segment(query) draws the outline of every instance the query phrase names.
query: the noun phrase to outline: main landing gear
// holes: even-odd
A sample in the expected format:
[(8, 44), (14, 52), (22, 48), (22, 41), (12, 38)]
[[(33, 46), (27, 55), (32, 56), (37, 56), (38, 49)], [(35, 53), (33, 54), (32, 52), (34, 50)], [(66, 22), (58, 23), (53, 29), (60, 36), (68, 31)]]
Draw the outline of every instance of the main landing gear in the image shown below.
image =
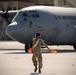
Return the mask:
[(32, 43), (30, 44), (25, 44), (25, 52), (29, 53), (28, 52), (28, 49), (32, 47)]

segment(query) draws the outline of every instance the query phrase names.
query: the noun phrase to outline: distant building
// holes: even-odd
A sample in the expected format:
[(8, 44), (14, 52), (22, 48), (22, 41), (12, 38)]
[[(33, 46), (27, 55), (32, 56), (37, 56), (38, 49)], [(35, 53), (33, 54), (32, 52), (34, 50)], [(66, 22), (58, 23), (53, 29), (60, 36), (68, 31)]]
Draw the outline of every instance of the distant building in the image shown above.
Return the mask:
[(67, 6), (72, 7), (76, 7), (76, 0), (54, 0), (54, 6)]
[(42, 5), (55, 6), (65, 6), (63, 5), (67, 6), (76, 7), (76, 0), (11, 0), (13, 1), (9, 0), (0, 0), (1, 4), (2, 2), (4, 6), (5, 7), (5, 9), (8, 4), (9, 1), (12, 5), (9, 6), (11, 6), (10, 10), (18, 10), (24, 7), (35, 5)]
[(13, 1), (9, 0), (0, 0), (0, 2), (2, 2), (5, 8), (7, 6), (8, 2), (12, 2), (10, 3), (12, 4), (10, 10), (18, 10), (24, 7), (35, 5), (48, 5), (53, 6), (54, 4), (54, 0), (11, 0)]

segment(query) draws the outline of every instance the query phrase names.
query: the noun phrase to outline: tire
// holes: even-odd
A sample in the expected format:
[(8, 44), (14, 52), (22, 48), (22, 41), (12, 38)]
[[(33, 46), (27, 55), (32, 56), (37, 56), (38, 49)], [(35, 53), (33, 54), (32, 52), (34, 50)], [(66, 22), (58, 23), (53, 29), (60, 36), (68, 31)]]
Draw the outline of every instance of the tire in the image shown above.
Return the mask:
[(28, 53), (29, 45), (30, 44), (26, 44), (25, 47), (25, 52)]
[(73, 45), (73, 47), (76, 51), (76, 45)]

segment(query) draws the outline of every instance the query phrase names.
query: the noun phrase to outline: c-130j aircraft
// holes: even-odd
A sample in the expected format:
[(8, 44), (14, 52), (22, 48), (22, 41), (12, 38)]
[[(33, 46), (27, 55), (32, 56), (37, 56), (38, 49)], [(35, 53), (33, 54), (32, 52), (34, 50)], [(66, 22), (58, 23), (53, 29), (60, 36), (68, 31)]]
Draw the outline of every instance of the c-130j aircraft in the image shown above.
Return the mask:
[[(47, 43), (45, 44), (52, 45), (73, 45), (73, 46), (76, 51), (76, 8), (65, 7), (61, 7), (45, 6), (29, 6), (31, 7), (27, 7), (20, 10), (14, 13), (16, 13), (16, 14), (11, 23), (7, 26), (6, 31), (7, 35), (13, 39), (24, 44), (25, 44), (25, 51), (28, 52), (29, 45), (31, 48), (32, 39), (35, 35), (36, 32), (42, 33), (41, 34), (42, 39), (45, 39), (43, 40)], [(11, 14), (13, 13), (9, 13), (7, 14)]]

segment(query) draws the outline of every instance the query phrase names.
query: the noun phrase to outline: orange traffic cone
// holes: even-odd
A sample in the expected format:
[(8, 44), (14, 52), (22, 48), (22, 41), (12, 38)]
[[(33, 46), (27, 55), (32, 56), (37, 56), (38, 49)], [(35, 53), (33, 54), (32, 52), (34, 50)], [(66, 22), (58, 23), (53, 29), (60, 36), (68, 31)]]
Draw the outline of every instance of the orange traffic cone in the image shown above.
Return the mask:
[(31, 48), (29, 48), (28, 52), (31, 53), (33, 52), (33, 49)]
[(50, 51), (54, 54), (57, 54), (57, 51), (55, 50)]

